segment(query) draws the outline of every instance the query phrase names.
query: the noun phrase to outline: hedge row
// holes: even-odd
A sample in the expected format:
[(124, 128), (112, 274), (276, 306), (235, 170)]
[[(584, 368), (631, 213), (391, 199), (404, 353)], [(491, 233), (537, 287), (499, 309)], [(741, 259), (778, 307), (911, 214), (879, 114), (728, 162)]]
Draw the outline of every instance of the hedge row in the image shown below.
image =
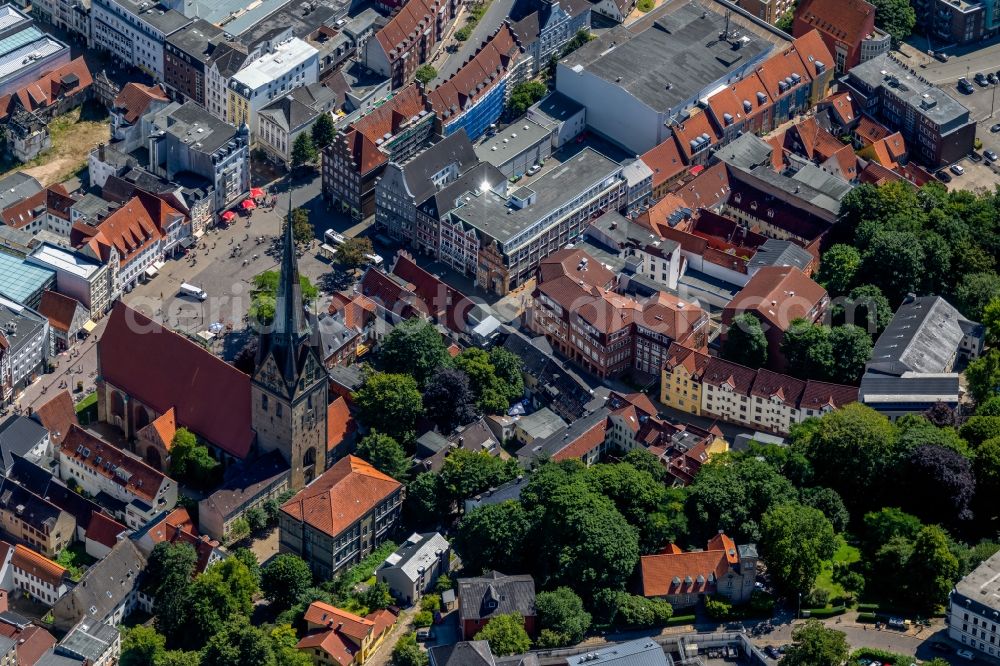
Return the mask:
[(855, 662), (858, 660), (866, 658), (895, 666), (907, 666), (915, 661), (913, 657), (901, 654), (874, 648), (860, 648), (851, 654), (850, 661)]
[(694, 624), (696, 620), (696, 617), (693, 613), (689, 615), (680, 615), (671, 617), (664, 626), (670, 627), (690, 624)]
[(844, 614), (846, 611), (846, 606), (837, 606), (833, 607), (829, 607), (810, 609), (806, 609), (811, 618), (819, 618), (819, 619), (832, 617)]
[(874, 623), (878, 621), (878, 618), (876, 614), (872, 612), (863, 612), (858, 614), (857, 619), (858, 623)]
[(879, 611), (879, 605), (875, 603), (859, 603), (857, 606), (857, 610), (860, 612), (868, 612), (873, 613)]

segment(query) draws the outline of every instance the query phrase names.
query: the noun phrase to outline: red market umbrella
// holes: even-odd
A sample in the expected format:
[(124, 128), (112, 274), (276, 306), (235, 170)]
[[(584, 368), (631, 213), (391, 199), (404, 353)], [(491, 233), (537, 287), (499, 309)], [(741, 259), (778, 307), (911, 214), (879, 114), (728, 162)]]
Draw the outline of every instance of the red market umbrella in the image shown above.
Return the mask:
[(254, 187), (250, 191), (250, 197), (254, 199), (259, 199), (264, 197), (265, 193), (263, 189)]
[(226, 221), (230, 221), (236, 217), (236, 213), (230, 210), (226, 210), (221, 216), (222, 220)]
[(244, 210), (253, 210), (257, 207), (255, 202), (251, 199), (247, 199), (242, 202), (241, 205)]

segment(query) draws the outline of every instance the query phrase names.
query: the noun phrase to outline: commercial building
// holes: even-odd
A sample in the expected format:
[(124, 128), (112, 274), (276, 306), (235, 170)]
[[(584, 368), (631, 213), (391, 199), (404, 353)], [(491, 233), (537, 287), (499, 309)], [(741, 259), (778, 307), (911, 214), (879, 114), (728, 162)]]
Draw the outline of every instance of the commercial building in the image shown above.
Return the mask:
[(48, 320), (35, 310), (19, 303), (8, 299), (0, 293), (0, 338), (3, 342), (0, 352), (0, 382), (2, 382), (4, 403), (11, 400), (17, 391), (31, 383), (44, 368), (51, 354), (50, 326)]
[(479, 160), (493, 165), (508, 178), (516, 178), (524, 175), (533, 167), (542, 165), (551, 155), (553, 144), (553, 134), (551, 128), (538, 123), (526, 117), (522, 117), (513, 121), (506, 127), (478, 143), (475, 147), (475, 153)]
[(192, 19), (159, 4), (135, 0), (93, 0), (91, 4), (91, 34), (90, 47), (106, 51), (113, 55), (121, 64), (138, 68), (150, 75), (157, 81), (164, 81), (164, 46), (167, 38), (191, 23)]
[(121, 633), (115, 627), (99, 622), (84, 620), (71, 629), (69, 633), (64, 636), (54, 650), (55, 655), (82, 662), (88, 666), (113, 666), (118, 663), (121, 652)]
[(279, 521), (279, 551), (296, 554), (306, 560), (318, 580), (328, 580), (344, 568), (357, 563), (385, 541), (399, 520), (404, 490), (402, 484), (380, 472), (363, 460), (350, 455), (339, 461), (282, 506)]
[(375, 571), (377, 580), (386, 584), (394, 598), (406, 605), (416, 604), (423, 595), (433, 590), (438, 577), (450, 571), (450, 544), (439, 532), (414, 533), (395, 551), (384, 560)]
[(459, 4), (456, 0), (407, 0), (384, 26), (364, 43), (362, 60), (367, 67), (390, 80), (392, 89), (400, 88), (410, 81), (418, 68), (428, 60), (447, 31), (458, 10)]
[(0, 69), (0, 96), (10, 94), (20, 88), (37, 81), (46, 73), (68, 64), (71, 58), (69, 46), (40, 30), (29, 17), (11, 4), (5, 4), (0, 7)]
[(911, 158), (932, 169), (955, 162), (968, 154), (973, 148), (977, 125), (968, 108), (939, 88), (931, 84), (916, 72), (889, 55), (883, 55), (853, 67), (841, 81), (863, 113), (899, 131), (909, 147)]
[(93, 318), (97, 319), (103, 316), (110, 307), (110, 269), (108, 264), (99, 262), (73, 250), (68, 250), (49, 243), (40, 243), (24, 260), (29, 264), (50, 270), (55, 273), (54, 290), (76, 300), (89, 310)]
[(986, 559), (970, 573), (957, 582), (949, 597), (948, 612), (946, 619), (949, 638), (962, 645), (995, 658), (1000, 652), (1000, 636), (997, 631), (1000, 620), (1000, 552)]
[[(148, 113), (158, 111), (171, 101), (160, 84), (149, 86), (134, 82), (128, 82), (116, 97), (110, 110), (111, 124), (111, 136), (114, 142), (111, 148), (123, 154), (130, 153), (144, 145), (145, 139), (142, 133), (142, 117)], [(107, 178), (99, 176), (94, 183), (102, 187)], [(102, 143), (98, 148), (98, 151), (107, 150)], [(100, 162), (105, 162), (107, 158), (100, 158)]]
[(889, 52), (891, 38), (887, 33), (875, 27), (875, 6), (866, 0), (808, 0), (797, 5), (793, 27), (793, 36), (800, 37), (815, 29), (819, 31), (827, 47), (834, 56), (835, 73), (839, 76), (861, 63)]
[(677, 6), (664, 5), (643, 18), (643, 29), (614, 27), (558, 62), (556, 76), (556, 90), (587, 109), (587, 125), (638, 155), (667, 140), (671, 133), (671, 126), (684, 120), (702, 97), (724, 85), (732, 85), (754, 70), (782, 40), (775, 35), (746, 27), (738, 22), (747, 20), (736, 16), (727, 24), (727, 17), (708, 5), (688, 3)]
[(203, 106), (210, 114), (223, 121), (229, 122), (229, 86), (231, 78), (250, 60), (249, 52), (246, 46), (238, 42), (223, 42), (216, 47), (206, 64), (205, 85), (205, 102)]
[(452, 265), (467, 267), (467, 273), (474, 275), (480, 288), (503, 296), (533, 278), (541, 260), (581, 236), (591, 220), (604, 212), (623, 207), (627, 188), (621, 165), (587, 148), (571, 158), (534, 178), (529, 185), (519, 187), (507, 194), (506, 180), (470, 191), (464, 196), (453, 199), (458, 204), (442, 222), (442, 252), (448, 236), (469, 240), (453, 250), (462, 255), (452, 257)]
[(258, 126), (257, 114), (265, 106), (298, 87), (318, 82), (319, 61), (317, 48), (298, 38), (294, 37), (278, 45), (271, 50), (246, 65), (230, 78), (227, 117), (230, 124), (238, 126), (246, 123), (255, 133)]
[(735, 4), (760, 20), (769, 24), (774, 24), (788, 12), (795, 9), (795, 4), (789, 0), (736, 0)]
[(677, 608), (685, 608), (694, 606), (708, 596), (718, 596), (735, 605), (748, 602), (755, 587), (758, 556), (755, 544), (738, 545), (721, 531), (708, 542), (705, 550), (683, 552), (676, 544), (670, 544), (664, 553), (642, 556), (640, 564), (643, 593), (646, 598), (663, 598)]
[(320, 115), (332, 112), (336, 99), (336, 93), (324, 85), (316, 83), (298, 87), (289, 94), (262, 108), (258, 114), (258, 125), (256, 135), (257, 143), (275, 161), (286, 166), (290, 166), (292, 149), (296, 139), (301, 133), (309, 131)]
[(22, 304), (32, 307), (37, 306), (44, 291), (51, 289), (55, 281), (55, 273), (46, 267), (37, 266), (30, 261), (5, 253), (0, 253), (0, 294)]
[(206, 68), (217, 46), (227, 40), (226, 34), (219, 28), (202, 18), (196, 18), (193, 22), (167, 37), (164, 49), (164, 75), (163, 82), (176, 101), (192, 100), (201, 106), (206, 106)]

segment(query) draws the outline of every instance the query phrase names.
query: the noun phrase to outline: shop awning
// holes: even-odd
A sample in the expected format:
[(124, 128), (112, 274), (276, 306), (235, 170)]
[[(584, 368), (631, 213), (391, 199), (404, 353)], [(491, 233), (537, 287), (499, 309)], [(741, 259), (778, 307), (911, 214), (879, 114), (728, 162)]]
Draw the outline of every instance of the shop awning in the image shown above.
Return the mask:
[(263, 189), (255, 187), (250, 189), (250, 197), (254, 199), (258, 199), (264, 197), (265, 193)]
[(165, 266), (165, 262), (163, 261), (157, 261), (153, 263), (153, 269), (154, 267), (157, 271), (161, 269)]
[(87, 320), (82, 327), (85, 332), (90, 333), (96, 328), (96, 323), (92, 320)]
[(192, 246), (196, 242), (194, 238), (189, 236), (181, 240), (180, 245), (184, 248), (188, 248)]
[(149, 266), (145, 271), (145, 275), (150, 278), (155, 277), (158, 273), (158, 269), (153, 266)]
[(245, 210), (254, 210), (256, 207), (256, 203), (251, 199), (246, 199), (241, 203), (241, 207)]
[(236, 213), (230, 210), (228, 210), (221, 214), (221, 219), (225, 221), (230, 221), (236, 217)]

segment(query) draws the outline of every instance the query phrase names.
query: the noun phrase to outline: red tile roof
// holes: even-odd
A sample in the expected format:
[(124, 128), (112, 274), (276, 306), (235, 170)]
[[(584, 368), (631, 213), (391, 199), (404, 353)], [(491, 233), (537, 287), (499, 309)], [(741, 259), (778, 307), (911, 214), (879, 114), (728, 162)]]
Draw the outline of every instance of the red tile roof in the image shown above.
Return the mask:
[(702, 353), (679, 344), (675, 343), (671, 343), (668, 352), (667, 358), (664, 364), (666, 369), (670, 371), (679, 366), (683, 366), (691, 377), (697, 380), (701, 378), (707, 367), (711, 358), (708, 354)]
[(717, 129), (711, 122), (708, 113), (700, 112), (694, 114), (672, 130), (676, 136), (679, 149), (687, 162), (691, 162), (693, 155), (691, 141), (708, 136), (710, 146), (717, 144), (721, 137)]
[(734, 316), (749, 311), (756, 312), (765, 320), (782, 331), (787, 330), (792, 321), (798, 318), (809, 316), (809, 313), (819, 314), (816, 306), (828, 297), (826, 290), (810, 278), (798, 268), (786, 266), (770, 266), (759, 269), (736, 296), (727, 304), (723, 317), (724, 322), (731, 321)]
[(184, 218), (182, 214), (158, 197), (140, 192), (129, 200), (95, 227), (78, 223), (71, 230), (71, 241), (74, 246), (89, 245), (96, 255), (103, 260), (108, 259), (111, 247), (115, 247), (120, 255), (122, 266), (139, 256), (149, 247), (160, 240), (169, 218)]
[(395, 624), (397, 616), (387, 609), (376, 610), (363, 618), (320, 601), (311, 603), (305, 614), (305, 619), (309, 627), (328, 627), (313, 632), (302, 638), (296, 646), (299, 649), (322, 649), (332, 659), (343, 666), (347, 666), (355, 663), (354, 658), (363, 641), (370, 635), (376, 637), (384, 633)]
[(72, 324), (73, 318), (78, 307), (82, 307), (79, 302), (72, 298), (54, 291), (46, 290), (42, 294), (38, 309), (39, 313), (46, 317), (53, 328), (64, 333), (68, 332)]
[(134, 82), (129, 82), (122, 89), (114, 101), (113, 110), (121, 114), (126, 122), (131, 125), (136, 123), (147, 111), (152, 101), (169, 102), (169, 98), (160, 84), (149, 86)]
[(729, 385), (736, 394), (748, 395), (756, 377), (756, 370), (712, 356), (706, 366), (702, 378), (702, 382), (714, 386)]
[(118, 302), (114, 306), (104, 333), (98, 343), (99, 374), (105, 382), (120, 389), (161, 415), (174, 407), (178, 424), (189, 429), (205, 440), (239, 459), (247, 458), (254, 436), (251, 426), (250, 393), (250, 378), (205, 349)]
[(338, 462), (282, 506), (282, 511), (296, 520), (302, 521), (316, 529), (335, 537), (401, 489), (403, 485), (379, 471), (362, 459), (349, 455)]
[(607, 419), (602, 419), (573, 440), (566, 443), (564, 447), (553, 455), (552, 459), (556, 462), (573, 459), (580, 459), (604, 443), (607, 429)]
[(821, 105), (827, 107), (835, 115), (837, 123), (843, 126), (850, 125), (860, 114), (856, 108), (856, 104), (849, 92), (832, 94), (822, 101)]
[(805, 382), (787, 375), (776, 373), (761, 367), (757, 372), (756, 377), (750, 392), (750, 396), (759, 397), (767, 401), (776, 398), (788, 407), (797, 407), (799, 400), (803, 393), (805, 386)]
[(382, 47), (390, 61), (394, 61), (410, 50), (411, 45), (422, 38), (421, 34), (428, 29), (432, 30), (439, 14), (446, 4), (447, 0), (407, 0), (384, 26), (375, 34), (375, 38)]
[(357, 424), (351, 413), (348, 405), (343, 396), (339, 396), (328, 406), (327, 425), (327, 450), (333, 450), (343, 442), (349, 435), (357, 430)]
[(427, 95), (431, 105), (442, 121), (446, 123), (454, 116), (471, 106), (502, 80), (507, 70), (517, 58), (520, 51), (513, 33), (508, 24), (504, 23), (483, 45), (472, 58), (468, 61), (450, 78), (438, 86)]
[(361, 293), (377, 305), (406, 319), (422, 314), (427, 314), (422, 303), (413, 292), (398, 283), (381, 270), (370, 266), (362, 277), (359, 286)]
[(37, 664), (45, 653), (56, 645), (54, 636), (41, 627), (32, 624), (27, 626), (12, 624), (0, 620), (0, 634), (15, 641), (16, 647), (17, 664), (31, 666)]
[(46, 583), (54, 587), (61, 585), (67, 570), (55, 562), (45, 557), (24, 545), (16, 544), (14, 550), (11, 561), (12, 566), (20, 570), (37, 577)]
[(68, 390), (63, 390), (55, 395), (35, 410), (34, 416), (50, 433), (53, 443), (58, 446), (69, 431), (71, 425), (79, 425), (72, 397)]
[(172, 442), (177, 430), (176, 416), (174, 408), (170, 407), (168, 410), (159, 416), (146, 426), (137, 432), (138, 435), (154, 443), (158, 444), (165, 450), (169, 451), (172, 446)]
[(680, 174), (687, 168), (674, 136), (672, 136), (665, 141), (643, 154), (640, 158), (643, 162), (653, 173), (652, 187), (655, 189)]
[(875, 141), (870, 147), (874, 154), (876, 161), (883, 166), (896, 171), (899, 166), (898, 162), (906, 158), (907, 150), (903, 136), (898, 131), (886, 137)]
[(427, 110), (427, 100), (415, 83), (396, 91), (391, 99), (351, 124), (344, 134), (344, 138), (353, 157), (357, 168), (364, 174), (388, 161), (388, 157), (378, 147), (381, 140), (387, 135), (396, 135), (405, 123)]
[(95, 511), (86, 530), (86, 539), (95, 541), (111, 549), (117, 542), (117, 536), (129, 528), (106, 515)]
[(49, 205), (50, 200), (54, 205), (51, 211), (68, 220), (68, 206), (75, 202), (68, 194), (63, 184), (54, 184), (40, 191), (5, 208), (0, 214), (0, 221), (13, 228), (23, 228), (29, 225), (38, 217), (43, 217), (50, 209)]
[(893, 134), (889, 129), (867, 116), (862, 116), (854, 130), (855, 135), (861, 140), (863, 146), (867, 146), (872, 144)]
[(562, 276), (571, 276), (574, 280), (585, 283), (591, 286), (606, 289), (612, 289), (617, 281), (617, 276), (588, 254), (583, 249), (563, 248), (539, 261), (539, 282), (544, 283)]
[(186, 543), (192, 546), (197, 553), (196, 572), (203, 572), (207, 566), (214, 550), (219, 547), (219, 543), (204, 535), (199, 534), (187, 509), (179, 506), (165, 516), (157, 523), (151, 524), (146, 531), (154, 545), (162, 542), (177, 543)]
[(730, 566), (724, 551), (716, 550), (709, 550), (642, 556), (640, 567), (644, 597), (655, 597), (673, 595), (709, 593), (715, 592), (718, 579), (726, 574)]
[(394, 275), (406, 281), (412, 290), (423, 302), (427, 311), (431, 313), (438, 322), (456, 333), (464, 333), (468, 327), (467, 318), (469, 312), (476, 304), (457, 290), (417, 265), (410, 253), (400, 250), (397, 255), (392, 271)]
[(809, 379), (806, 383), (800, 402), (800, 406), (805, 409), (820, 410), (824, 408), (839, 408), (858, 400), (858, 387), (826, 383)]
[(78, 426), (72, 425), (60, 445), (60, 460), (76, 460), (93, 475), (103, 477), (155, 507), (158, 494), (162, 486), (169, 481), (164, 474)]
[(75, 96), (87, 91), (94, 82), (83, 55), (66, 64), (45, 74), (36, 80), (16, 90), (10, 94), (0, 97), (0, 119), (5, 118), (15, 110), (13, 102), (16, 98), (21, 108), (30, 111), (42, 110), (62, 98)]
[(819, 30), (848, 45), (860, 46), (862, 40), (868, 36), (874, 26), (875, 16), (875, 6), (864, 0), (804, 0), (797, 6), (793, 34), (797, 37), (804, 35), (807, 31)]

